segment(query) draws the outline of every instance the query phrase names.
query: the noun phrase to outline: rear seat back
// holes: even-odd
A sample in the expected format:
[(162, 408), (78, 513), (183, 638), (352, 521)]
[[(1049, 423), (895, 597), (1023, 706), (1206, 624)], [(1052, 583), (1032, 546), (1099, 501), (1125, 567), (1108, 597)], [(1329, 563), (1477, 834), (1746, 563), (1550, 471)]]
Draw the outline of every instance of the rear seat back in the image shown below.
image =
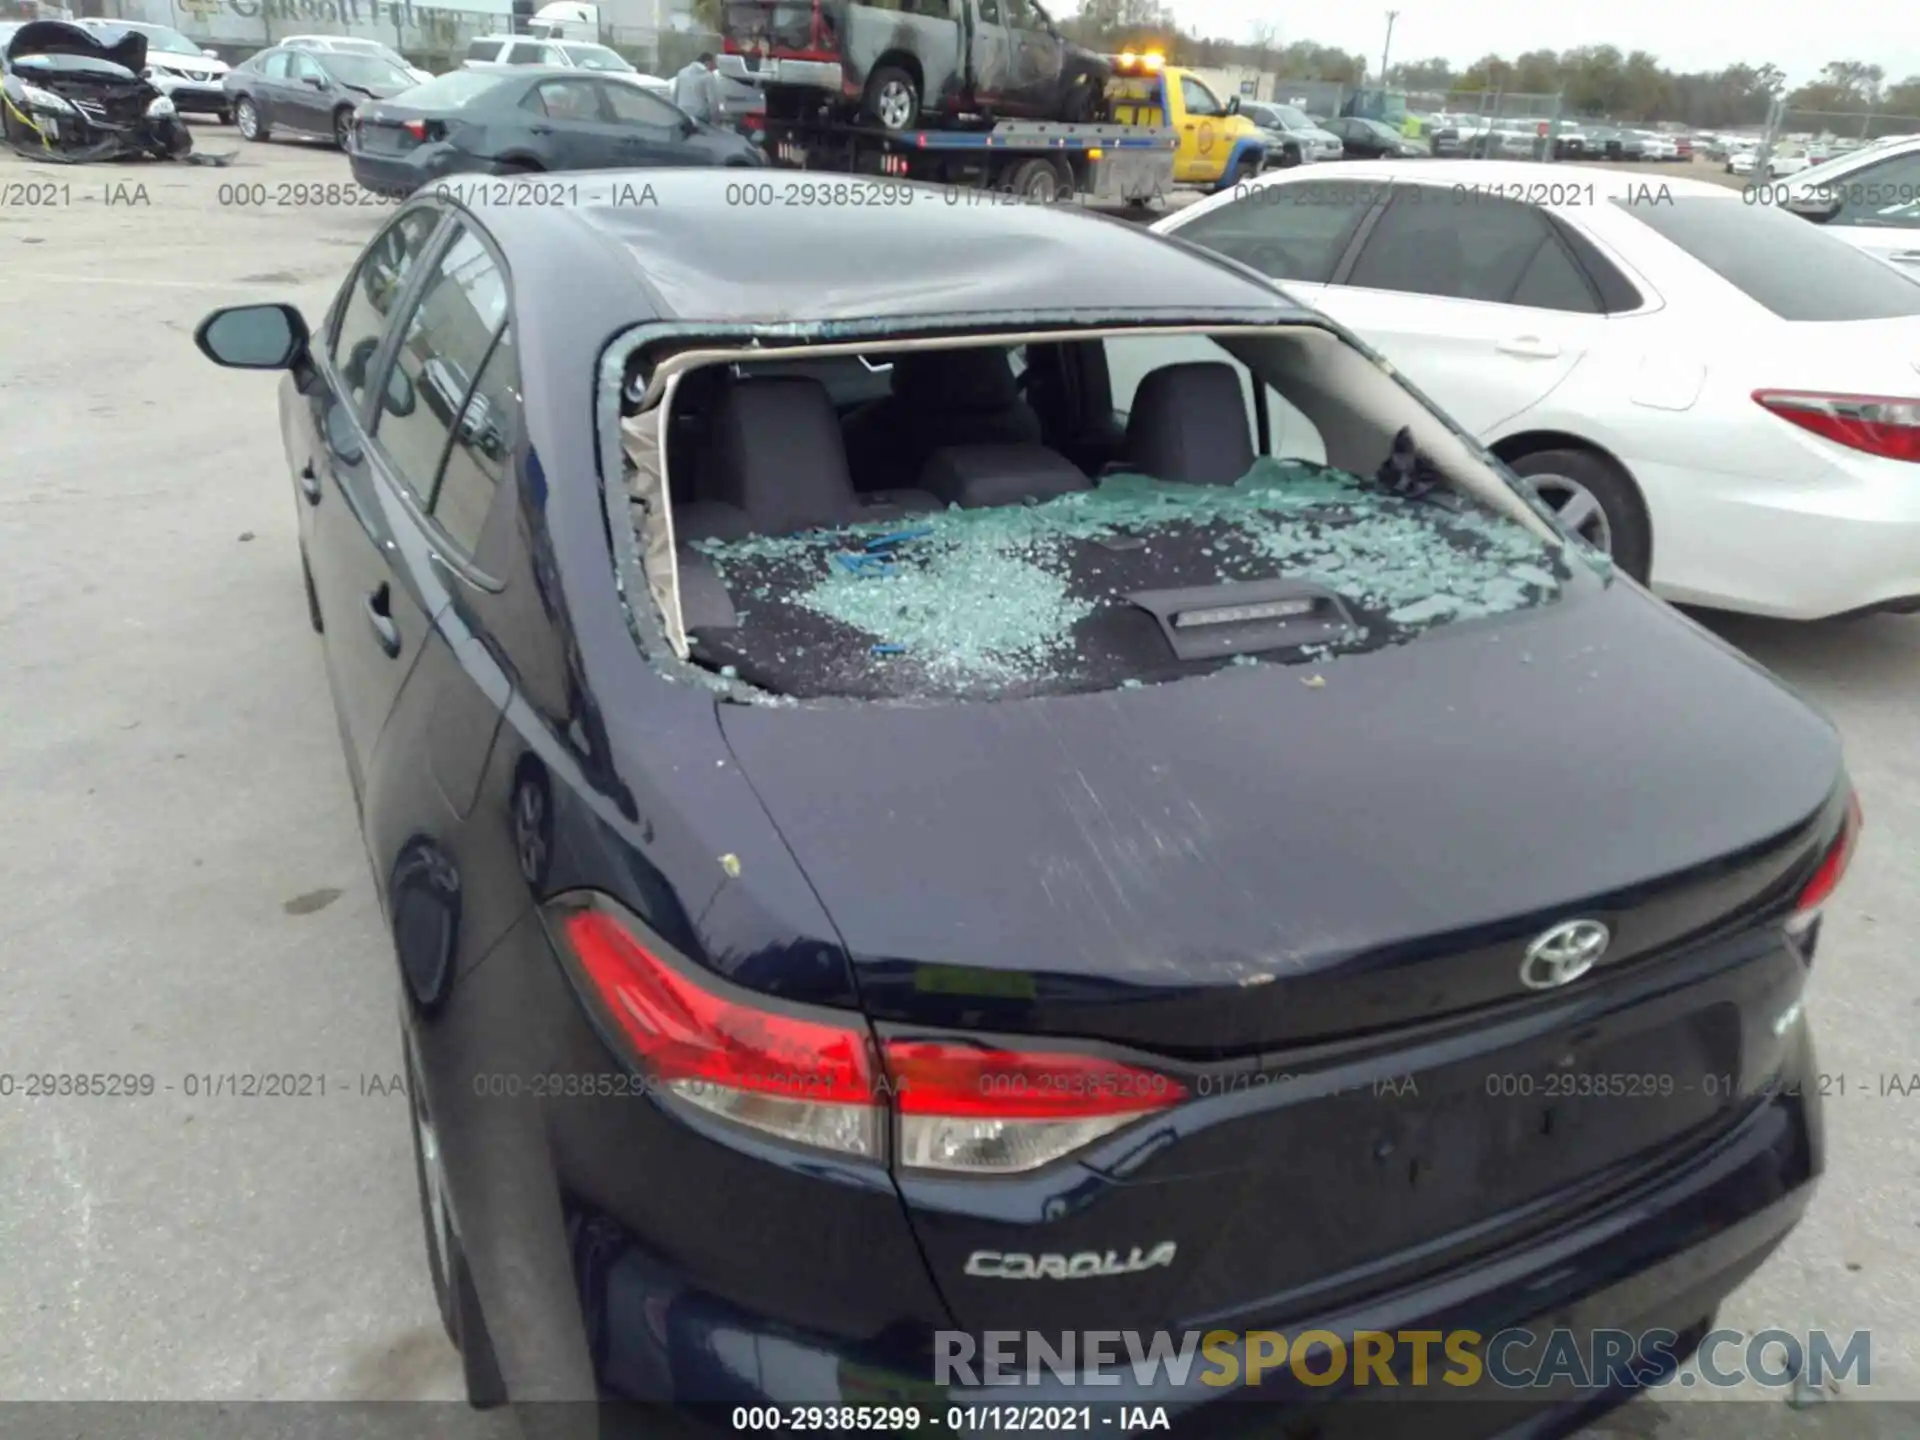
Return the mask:
[(934, 452), (921, 473), (920, 488), (947, 505), (976, 508), (1044, 501), (1093, 488), (1084, 474), (1064, 457), (1042, 446), (1027, 444), (951, 446)]
[(838, 419), (827, 390), (819, 381), (798, 376), (737, 381), (723, 389), (714, 406), (701, 467), (702, 500), (736, 507), (744, 512), (752, 532), (772, 536), (856, 520), (860, 507), (849, 472)]
[(1246, 475), (1256, 460), (1244, 388), (1235, 367), (1225, 362), (1202, 361), (1167, 365), (1146, 373), (1136, 389), (1128, 419), (1125, 448), (1127, 467), (1165, 482), (1229, 485)]

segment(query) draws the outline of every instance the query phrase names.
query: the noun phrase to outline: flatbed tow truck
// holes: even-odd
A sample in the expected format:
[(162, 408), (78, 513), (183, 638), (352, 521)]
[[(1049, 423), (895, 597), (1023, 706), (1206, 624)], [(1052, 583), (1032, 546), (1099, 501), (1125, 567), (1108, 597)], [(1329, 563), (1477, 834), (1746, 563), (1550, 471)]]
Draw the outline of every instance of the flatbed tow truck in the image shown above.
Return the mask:
[(1181, 188), (1225, 189), (1261, 171), (1268, 160), (1262, 132), (1237, 113), (1237, 100), (1222, 104), (1200, 85), (1198, 107), (1187, 104), (1198, 79), (1151, 56), (1116, 56), (1104, 100), (1105, 118), (1097, 122), (987, 121), (897, 132), (812, 118), (768, 118), (765, 145), (775, 164), (786, 168), (927, 181), (962, 189), (980, 189), (1040, 203), (1070, 198), (1098, 205), (1145, 207)]

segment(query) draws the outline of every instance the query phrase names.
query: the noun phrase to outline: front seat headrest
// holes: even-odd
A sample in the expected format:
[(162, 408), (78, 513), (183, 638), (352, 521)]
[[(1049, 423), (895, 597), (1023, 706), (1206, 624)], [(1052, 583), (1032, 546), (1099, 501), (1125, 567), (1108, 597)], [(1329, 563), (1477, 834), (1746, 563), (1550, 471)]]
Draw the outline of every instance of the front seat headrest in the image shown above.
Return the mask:
[(736, 381), (723, 389), (714, 407), (702, 475), (702, 498), (733, 505), (745, 512), (755, 532), (771, 536), (844, 523), (854, 518), (858, 503), (848, 469), (839, 423), (829, 395), (820, 382), (801, 376)]
[(1166, 482), (1229, 485), (1249, 473), (1255, 461), (1245, 392), (1235, 367), (1225, 362), (1190, 362), (1164, 366), (1147, 373), (1136, 390), (1126, 428), (1127, 463), (1138, 471)]
[(890, 386), (894, 395), (915, 406), (944, 411), (985, 412), (1006, 409), (1022, 402), (1006, 349), (998, 347), (975, 347), (964, 349), (920, 351), (901, 354), (894, 360)]

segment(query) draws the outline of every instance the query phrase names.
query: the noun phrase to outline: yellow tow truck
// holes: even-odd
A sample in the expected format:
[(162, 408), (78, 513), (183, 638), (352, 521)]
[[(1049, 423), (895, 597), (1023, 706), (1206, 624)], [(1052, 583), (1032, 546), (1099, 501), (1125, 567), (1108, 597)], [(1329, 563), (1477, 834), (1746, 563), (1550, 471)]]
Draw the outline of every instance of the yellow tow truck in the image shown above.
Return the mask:
[(1166, 65), (1157, 53), (1112, 56), (1113, 73), (1106, 86), (1103, 118), (1097, 122), (1012, 121), (888, 132), (805, 117), (767, 123), (766, 148), (776, 164), (791, 168), (916, 179), (1005, 192), (1030, 200), (1049, 201), (1071, 195), (1089, 200), (1134, 205), (1148, 203), (1176, 187), (1227, 188), (1265, 169), (1269, 153), (1263, 132), (1239, 112), (1238, 98), (1222, 101), (1191, 70)]
[(1174, 185), (1223, 190), (1260, 172), (1269, 161), (1266, 134), (1239, 112), (1239, 97), (1219, 98), (1192, 69), (1167, 65), (1159, 54), (1126, 52), (1114, 57), (1114, 75), (1108, 86), (1109, 113), (1116, 123), (1148, 129), (1170, 129), (1176, 138), (1172, 178)]

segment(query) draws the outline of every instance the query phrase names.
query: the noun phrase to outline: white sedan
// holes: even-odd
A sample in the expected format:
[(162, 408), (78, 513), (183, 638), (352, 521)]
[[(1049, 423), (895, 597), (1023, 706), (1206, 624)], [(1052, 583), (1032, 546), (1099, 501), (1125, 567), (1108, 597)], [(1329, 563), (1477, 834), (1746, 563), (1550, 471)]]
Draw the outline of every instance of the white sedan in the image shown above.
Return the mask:
[(1552, 504), (1564, 522), (1670, 600), (1799, 620), (1872, 609), (1920, 610), (1920, 284), (1777, 206), (1747, 204), (1739, 191), (1712, 183), (1561, 164), (1384, 160), (1273, 173), (1166, 217), (1154, 226), (1253, 266), (1357, 333)]
[(1783, 196), (1772, 197), (1790, 211), (1823, 226), (1826, 232), (1897, 266), (1920, 279), (1920, 137), (1908, 136), (1880, 140), (1796, 175)]

